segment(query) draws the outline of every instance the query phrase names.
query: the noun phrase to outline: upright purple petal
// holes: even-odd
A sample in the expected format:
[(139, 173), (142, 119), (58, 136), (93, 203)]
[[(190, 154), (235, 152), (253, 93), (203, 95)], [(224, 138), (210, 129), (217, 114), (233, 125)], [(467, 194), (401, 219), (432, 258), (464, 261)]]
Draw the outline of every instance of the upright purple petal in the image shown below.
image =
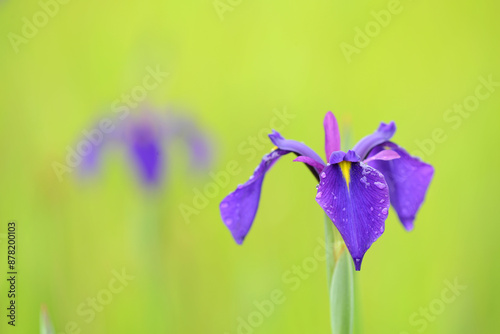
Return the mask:
[(362, 160), (364, 160), (372, 148), (378, 145), (391, 139), (394, 134), (396, 130), (396, 124), (392, 121), (388, 124), (382, 122), (376, 132), (363, 138), (354, 146), (353, 150), (360, 156)]
[(369, 157), (375, 156), (385, 149), (390, 149), (396, 152), (401, 158), (389, 161), (375, 160), (368, 162), (369, 165), (377, 169), (384, 175), (389, 187), (390, 197), (391, 203), (396, 211), (403, 226), (409, 231), (413, 229), (415, 217), (425, 198), (426, 193), (432, 179), (434, 172), (434, 168), (430, 165), (417, 158), (410, 156), (406, 150), (391, 142), (385, 142), (375, 147), (370, 153)]
[(262, 184), (266, 173), (275, 163), (279, 158), (291, 152), (285, 150), (277, 149), (264, 156), (261, 162), (247, 182), (238, 186), (236, 190), (229, 194), (220, 204), (220, 210), (222, 219), (224, 223), (230, 231), (233, 237), (238, 244), (242, 244), (252, 225), (258, 208)]
[(326, 159), (328, 159), (334, 151), (339, 151), (341, 147), (341, 143), (339, 130), (337, 121), (333, 113), (330, 110), (325, 116), (324, 120), (325, 140), (325, 147)]
[(316, 200), (323, 209), (339, 231), (354, 261), (355, 267), (359, 272), (364, 255), (369, 248), (381, 235), (384, 231), (389, 205), (389, 190), (383, 176), (379, 171), (361, 162), (352, 162), (343, 160), (337, 164), (332, 164), (324, 168), (316, 196)]

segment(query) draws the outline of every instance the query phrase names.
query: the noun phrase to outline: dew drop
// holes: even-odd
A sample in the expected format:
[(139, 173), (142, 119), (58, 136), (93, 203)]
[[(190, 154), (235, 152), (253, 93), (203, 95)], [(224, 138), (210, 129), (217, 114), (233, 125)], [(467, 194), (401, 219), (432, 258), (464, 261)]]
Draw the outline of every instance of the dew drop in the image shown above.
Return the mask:
[(373, 207), (370, 207), (370, 211), (373, 211)]
[(346, 209), (345, 206), (342, 210), (343, 211), (347, 210)]
[(318, 192), (316, 196), (317, 199), (321, 198), (322, 194), (322, 192)]
[(374, 182), (375, 185), (380, 189), (384, 189), (386, 187), (384, 183), (378, 182)]
[(367, 180), (366, 176), (363, 176), (360, 180), (360, 182), (364, 184), (365, 186), (366, 189), (369, 185), (370, 187), (370, 184)]
[(387, 214), (388, 212), (387, 208), (383, 208), (382, 211), (383, 214)]
[(324, 172), (321, 173), (321, 178), (326, 178), (326, 173)]
[(380, 203), (384, 203), (385, 201), (386, 200), (382, 199), (381, 198)]

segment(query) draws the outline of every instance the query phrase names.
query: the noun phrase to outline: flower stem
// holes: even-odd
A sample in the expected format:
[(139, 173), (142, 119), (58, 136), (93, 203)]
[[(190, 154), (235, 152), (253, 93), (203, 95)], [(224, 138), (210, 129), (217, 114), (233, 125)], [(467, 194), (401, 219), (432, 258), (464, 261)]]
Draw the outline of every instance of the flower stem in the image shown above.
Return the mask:
[(343, 240), (340, 234), (327, 216), (325, 216), (325, 231), (327, 254), (327, 277), (329, 293), (331, 325), (333, 334), (353, 334), (354, 316), (354, 266), (351, 258)]

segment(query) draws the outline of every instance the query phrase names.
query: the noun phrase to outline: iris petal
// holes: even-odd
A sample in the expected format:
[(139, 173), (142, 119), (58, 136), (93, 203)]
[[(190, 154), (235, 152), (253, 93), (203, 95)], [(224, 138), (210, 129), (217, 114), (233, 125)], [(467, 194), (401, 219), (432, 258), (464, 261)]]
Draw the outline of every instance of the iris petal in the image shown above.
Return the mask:
[(392, 120), (389, 124), (381, 123), (378, 129), (374, 133), (363, 138), (354, 146), (353, 150), (364, 160), (368, 154), (373, 147), (387, 141), (392, 138), (396, 130), (396, 125)]
[(339, 151), (341, 146), (340, 135), (337, 121), (333, 113), (330, 110), (325, 116), (324, 120), (325, 140), (325, 146), (326, 158), (331, 156), (332, 152)]
[(385, 149), (389, 148), (397, 153), (401, 158), (389, 161), (375, 160), (368, 162), (369, 165), (380, 171), (384, 175), (389, 187), (390, 197), (391, 203), (396, 211), (401, 222), (406, 230), (413, 230), (415, 217), (425, 198), (426, 193), (432, 179), (434, 172), (434, 168), (430, 165), (408, 154), (406, 150), (391, 142), (385, 142), (375, 147), (370, 153), (369, 158), (375, 156)]
[(395, 159), (400, 158), (399, 154), (396, 152), (390, 149), (385, 149), (375, 154), (369, 154), (369, 158), (368, 158), (362, 162), (366, 163), (366, 164), (374, 160), (382, 160), (387, 161)]
[(153, 185), (159, 183), (162, 175), (163, 163), (163, 158), (160, 138), (159, 134), (152, 123), (144, 121), (131, 124), (128, 130), (128, 135), (126, 138), (130, 155), (139, 172), (140, 175), (145, 183), (149, 185)]
[(383, 175), (375, 169), (361, 162), (344, 161), (327, 166), (323, 171), (324, 175), (319, 184), (316, 200), (338, 229), (354, 261), (355, 267), (359, 272), (364, 255), (369, 248), (381, 235), (384, 231), (389, 205), (389, 191)]
[(320, 164), (313, 159), (309, 157), (305, 156), (299, 156), (292, 161), (297, 162), (302, 162), (310, 166), (316, 170), (320, 173), (321, 173), (324, 167), (322, 164)]
[(282, 156), (291, 152), (289, 151), (278, 149), (264, 156), (259, 166), (255, 169), (254, 173), (246, 183), (237, 187), (237, 189), (224, 198), (220, 205), (220, 211), (223, 222), (227, 226), (236, 242), (241, 245), (251, 227), (258, 209), (262, 185), (266, 173)]
[(301, 155), (306, 156), (311, 158), (321, 165), (325, 165), (325, 164), (321, 157), (313, 150), (303, 143), (293, 140), (288, 140), (281, 136), (282, 135), (273, 129), (273, 133), (269, 135), (269, 137), (275, 146), (276, 145), (279, 149), (293, 152), (297, 154), (297, 155)]

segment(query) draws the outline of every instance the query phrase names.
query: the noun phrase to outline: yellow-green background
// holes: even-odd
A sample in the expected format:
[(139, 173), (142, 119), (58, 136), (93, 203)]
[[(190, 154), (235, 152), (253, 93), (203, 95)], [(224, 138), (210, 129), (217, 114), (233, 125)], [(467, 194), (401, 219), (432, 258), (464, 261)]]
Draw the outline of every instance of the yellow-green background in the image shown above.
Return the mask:
[[(492, 1), (402, 1), (403, 10), (348, 64), (339, 47), (342, 42), (353, 43), (355, 26), (363, 28), (372, 18), (369, 12), (387, 8), (387, 1), (242, 1), (220, 19), (211, 1), (72, 1), (60, 7), (58, 14), (15, 54), (6, 35), (10, 32), (20, 34), (23, 16), (30, 17), (41, 9), (36, 1), (3, 0), (0, 4), (0, 233), (5, 233), (8, 219), (19, 222), (18, 327), (9, 332), (1, 310), (1, 333), (37, 333), (40, 304), (47, 305), (58, 334), (64, 332), (67, 321), (76, 320), (84, 333), (236, 333), (237, 319), (254, 311), (253, 301), (267, 298), (273, 289), (283, 290), (287, 299), (254, 333), (329, 333), (325, 270), (323, 264), (293, 293), (280, 277), (286, 270), (310, 256), (323, 234), (323, 213), (314, 200), (315, 180), (289, 156), (282, 159), (265, 179), (260, 209), (253, 228), (243, 246), (237, 246), (219, 218), (218, 202), (230, 191), (246, 180), (260, 159), (249, 160), (238, 152), (238, 145), (268, 126), (274, 110), (286, 108), (295, 117), (282, 132), (286, 137), (304, 141), (323, 155), (322, 117), (328, 109), (349, 123), (355, 140), (373, 131), (380, 121), (395, 120), (399, 128), (394, 140), (411, 151), (417, 149), (416, 141), (429, 138), (436, 127), (444, 130), (448, 139), (423, 158), (435, 166), (436, 173), (413, 232), (405, 232), (392, 211), (386, 223), (386, 231), (368, 252), (358, 276), (364, 333), (418, 333), (407, 318), (440, 296), (446, 281), (456, 279), (468, 288), (431, 323), (424, 333), (493, 333), (499, 330), (499, 270), (498, 163), (500, 88), (454, 130), (443, 118), (445, 110), (473, 94), (481, 76), (500, 81), (498, 5)], [(169, 180), (154, 197), (144, 192), (124, 157), (114, 153), (105, 156), (101, 172), (93, 181), (82, 183), (72, 173), (59, 183), (51, 165), (53, 161), (64, 161), (67, 145), (74, 145), (83, 131), (108, 112), (111, 102), (142, 82), (146, 66), (159, 66), (171, 76), (148, 96), (148, 103), (158, 109), (176, 105), (188, 110), (214, 138), (217, 153), (212, 172), (223, 170), (229, 160), (236, 160), (243, 170), (187, 225), (179, 212), (179, 203), (191, 203), (194, 187), (202, 188), (210, 180), (208, 176), (191, 177), (182, 145), (170, 149)], [(78, 305), (108, 285), (112, 270), (124, 267), (137, 278), (87, 325), (75, 312)], [(0, 276), (0, 309), (5, 310), (6, 281), (2, 262)], [(146, 217), (156, 215), (162, 232), (157, 235)], [(162, 246), (156, 249), (148, 238), (159, 237)], [(271, 148), (271, 143), (257, 153), (259, 157)]]

